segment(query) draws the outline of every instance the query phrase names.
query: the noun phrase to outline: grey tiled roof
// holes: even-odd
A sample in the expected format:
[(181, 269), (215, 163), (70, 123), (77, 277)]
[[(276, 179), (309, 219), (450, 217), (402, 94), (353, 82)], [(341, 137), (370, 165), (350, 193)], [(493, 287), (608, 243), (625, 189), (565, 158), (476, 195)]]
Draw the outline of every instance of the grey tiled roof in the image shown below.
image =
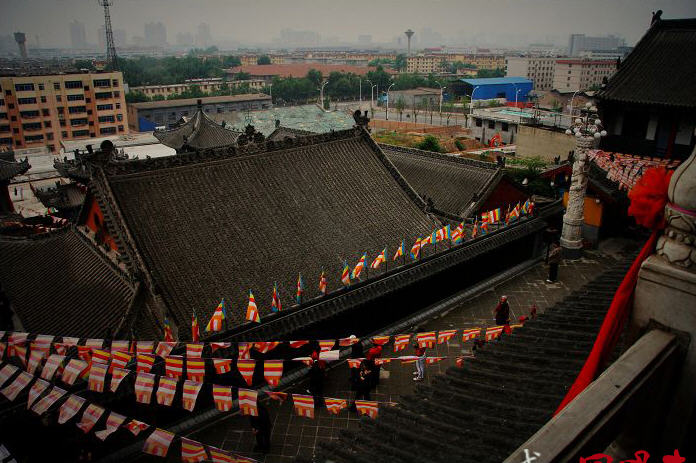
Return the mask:
[(680, 19), (676, 20), (660, 20), (653, 24), (625, 60), (603, 90), (599, 92), (598, 97), (603, 100), (654, 105), (662, 105), (695, 109), (696, 105), (696, 71), (696, 19)]
[[(194, 308), (200, 319), (208, 319), (221, 297), (228, 301), (231, 327), (244, 321), (248, 291), (253, 290), (262, 315), (269, 313), (273, 283), (277, 281), (285, 308), (292, 304), (298, 273), (303, 274), (307, 299), (318, 295), (317, 282), (322, 269), (326, 271), (330, 291), (340, 287), (340, 273), (344, 259), (353, 266), (365, 251), (372, 260), (386, 245), (393, 251), (403, 239), (413, 241), (419, 235), (431, 232), (439, 223), (424, 212), (425, 205), (362, 128), (242, 147), (233, 146), (222, 149), (105, 166), (103, 181), (109, 184), (97, 189), (113, 195), (113, 213), (122, 216), (112, 223), (112, 235), (127, 236), (124, 252), (137, 256), (132, 262), (141, 260), (155, 287), (180, 326), (187, 326)], [(188, 329), (179, 333), (188, 336)]]
[(500, 178), (501, 171), (493, 164), (449, 155), (390, 145), (380, 144), (386, 155), (408, 182), (420, 195), (432, 199), (434, 208), (452, 215), (458, 216), (468, 210), (472, 203), (481, 199), (486, 192), (490, 190), (491, 183)]
[(288, 127), (280, 126), (275, 128), (275, 130), (267, 136), (268, 140), (276, 141), (280, 141), (286, 138), (295, 138), (300, 136), (304, 136), (316, 134), (315, 132), (305, 130), (290, 128)]
[(224, 127), (212, 120), (200, 109), (196, 113), (196, 114), (183, 124), (178, 127), (172, 129), (155, 131), (153, 135), (165, 145), (178, 150), (182, 149), (185, 144), (194, 149), (202, 149), (226, 146), (235, 143), (240, 132), (231, 130)]
[(9, 181), (12, 177), (26, 173), (31, 167), (28, 161), (28, 157), (23, 160), (19, 161), (15, 161), (0, 159), (0, 181)]
[(135, 295), (135, 288), (131, 281), (90, 241), (79, 232), (70, 228), (65, 228), (59, 231), (24, 238), (0, 237), (0, 284), (13, 309), (22, 323), (24, 330), (29, 332), (81, 337), (104, 337), (106, 328), (115, 330), (127, 316)]

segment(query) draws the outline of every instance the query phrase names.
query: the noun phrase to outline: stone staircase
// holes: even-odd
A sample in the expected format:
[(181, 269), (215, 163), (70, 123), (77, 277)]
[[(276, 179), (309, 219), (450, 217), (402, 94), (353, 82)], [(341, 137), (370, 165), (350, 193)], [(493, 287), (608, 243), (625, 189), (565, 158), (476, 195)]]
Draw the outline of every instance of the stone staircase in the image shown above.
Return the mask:
[(632, 261), (632, 256), (616, 264), (509, 336), (487, 344), (476, 352), (476, 358), (466, 359), (463, 368), (451, 367), (445, 374), (436, 376), (430, 384), (420, 384), (413, 395), (402, 397), (396, 407), (381, 407), (378, 420), (362, 419), (358, 430), (345, 430), (339, 439), (321, 443), (318, 456), (320, 461), (345, 462), (386, 462), (391, 461), (416, 462), (485, 462), (496, 463), (502, 461), (549, 420), (576, 377), (589, 353), (614, 294)]

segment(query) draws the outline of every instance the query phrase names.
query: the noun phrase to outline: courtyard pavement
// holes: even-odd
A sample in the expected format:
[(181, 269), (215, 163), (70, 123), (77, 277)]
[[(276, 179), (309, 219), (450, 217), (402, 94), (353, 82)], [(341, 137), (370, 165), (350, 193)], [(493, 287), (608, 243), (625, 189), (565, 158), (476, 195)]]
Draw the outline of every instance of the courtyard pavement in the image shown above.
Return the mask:
[[(507, 295), (512, 312), (511, 319), (516, 321), (519, 316), (528, 315), (531, 304), (536, 304), (540, 313), (594, 278), (623, 254), (623, 248), (632, 246), (629, 242), (610, 240), (598, 251), (589, 251), (578, 261), (561, 263), (558, 283), (546, 284), (547, 266), (540, 264), (475, 297), (461, 303), (446, 312), (418, 326), (417, 331), (472, 328), (495, 325), (492, 312), (501, 295)], [(325, 409), (316, 410), (314, 419), (296, 416), (290, 399), (281, 404), (272, 400), (266, 404), (273, 424), (270, 452), (266, 455), (252, 452), (256, 441), (247, 417), (230, 415), (190, 435), (192, 439), (268, 463), (283, 463), (295, 461), (311, 461), (319, 442), (331, 439), (337, 439), (341, 430), (355, 428), (361, 418), (355, 412), (345, 409), (336, 416), (328, 414)], [(402, 365), (398, 360), (382, 366), (382, 379), (370, 398), (384, 403), (380, 407), (397, 402), (400, 396), (411, 393), (414, 388), (413, 376), (414, 364)], [(448, 342), (428, 350), (427, 356), (448, 356), (442, 362), (426, 367), (426, 381), (455, 364), (455, 357), (470, 349), (470, 342), (463, 345), (459, 334)], [(324, 388), (326, 397), (350, 399), (349, 368), (345, 361), (328, 370)], [(391, 342), (383, 349), (383, 357), (414, 354), (410, 348), (395, 354)], [(283, 392), (307, 394), (305, 381)]]

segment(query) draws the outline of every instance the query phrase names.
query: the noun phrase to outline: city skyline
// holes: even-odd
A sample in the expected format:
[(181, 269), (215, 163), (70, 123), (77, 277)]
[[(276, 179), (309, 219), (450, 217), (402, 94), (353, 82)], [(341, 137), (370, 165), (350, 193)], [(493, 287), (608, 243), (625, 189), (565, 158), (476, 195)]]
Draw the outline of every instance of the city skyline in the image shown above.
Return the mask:
[[(177, 34), (190, 34), (195, 36), (200, 24), (208, 24), (213, 43), (225, 47), (247, 45), (277, 47), (284, 44), (279, 31), (283, 29), (314, 34), (317, 45), (360, 44), (359, 37), (370, 35), (372, 45), (394, 44), (407, 27), (415, 30), (414, 47), (443, 45), (514, 46), (532, 43), (548, 43), (565, 46), (571, 33), (602, 36), (612, 34), (624, 38), (629, 45), (634, 45), (648, 27), (652, 10), (664, 9), (664, 17), (696, 17), (696, 4), (683, 0), (634, 2), (623, 0), (607, 3), (596, 0), (566, 4), (545, 0), (512, 3), (504, 0), (472, 1), (462, 4), (453, 0), (442, 0), (425, 5), (417, 2), (397, 2), (389, 0), (373, 5), (361, 0), (352, 1), (349, 8), (341, 9), (341, 20), (337, 22), (331, 20), (340, 4), (305, 0), (278, 2), (273, 0), (224, 2), (217, 0), (205, 0), (194, 4), (178, 0), (158, 0), (117, 0), (111, 8), (113, 28), (124, 31), (129, 44), (143, 36), (145, 24), (162, 22), (166, 29), (167, 43), (175, 46)], [(103, 12), (97, 3), (80, 0), (6, 0), (4, 10), (10, 13), (0, 17), (0, 24), (6, 31), (24, 31), (29, 39), (60, 48), (71, 48), (71, 24), (75, 21), (85, 24), (87, 44), (99, 44), (98, 30), (103, 24)], [(38, 8), (45, 13), (38, 18), (34, 13)], [(365, 15), (363, 6), (369, 7), (370, 15)], [(570, 29), (567, 24), (569, 17), (574, 23)]]

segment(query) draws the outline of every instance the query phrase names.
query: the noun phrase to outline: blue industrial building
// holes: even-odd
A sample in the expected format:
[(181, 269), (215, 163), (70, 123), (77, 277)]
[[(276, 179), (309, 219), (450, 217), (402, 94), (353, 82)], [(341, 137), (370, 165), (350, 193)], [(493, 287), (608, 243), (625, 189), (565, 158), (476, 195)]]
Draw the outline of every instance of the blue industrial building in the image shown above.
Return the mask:
[(533, 84), (532, 80), (521, 77), (501, 77), (497, 78), (470, 78), (460, 79), (461, 84), (457, 86), (457, 93), (461, 94), (465, 94), (471, 97), (473, 92), (472, 100), (484, 100), (500, 98), (504, 98), (509, 102), (525, 103), (528, 97), (528, 93), (532, 90)]

